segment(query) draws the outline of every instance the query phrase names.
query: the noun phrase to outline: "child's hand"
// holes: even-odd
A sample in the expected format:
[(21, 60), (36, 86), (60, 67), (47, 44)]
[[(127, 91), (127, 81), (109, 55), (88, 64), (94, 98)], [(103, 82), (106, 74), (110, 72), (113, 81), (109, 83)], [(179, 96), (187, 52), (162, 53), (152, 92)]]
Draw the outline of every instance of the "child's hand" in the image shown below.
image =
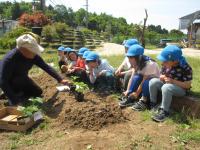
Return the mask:
[(174, 80), (172, 78), (166, 77), (165, 76), (164, 80), (166, 83), (170, 83), (173, 84)]
[(69, 71), (72, 73), (75, 72), (75, 68), (73, 68)]
[(137, 99), (139, 95), (137, 92), (134, 92), (129, 95), (129, 96), (135, 99)]
[(162, 81), (166, 81), (164, 79), (167, 77), (164, 75), (160, 75), (160, 80)]
[(128, 91), (126, 91), (124, 92), (123, 93), (124, 96), (128, 96)]
[(69, 82), (69, 81), (65, 79), (64, 79), (60, 81), (60, 83), (65, 85), (70, 83)]
[(68, 71), (68, 67), (66, 65), (62, 65), (61, 68), (62, 72), (67, 72)]
[(121, 75), (121, 71), (120, 70), (116, 70), (115, 74), (116, 76), (120, 76)]
[(101, 71), (98, 75), (99, 76), (104, 75), (106, 72), (106, 70)]

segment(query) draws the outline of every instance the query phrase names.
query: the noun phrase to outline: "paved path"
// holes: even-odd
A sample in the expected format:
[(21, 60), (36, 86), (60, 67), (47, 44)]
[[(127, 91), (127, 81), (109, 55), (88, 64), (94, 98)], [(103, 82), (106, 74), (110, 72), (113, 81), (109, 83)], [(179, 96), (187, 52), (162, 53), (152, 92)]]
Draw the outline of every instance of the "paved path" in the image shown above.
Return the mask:
[[(124, 53), (124, 47), (121, 45), (113, 43), (104, 43), (103, 46), (96, 49), (100, 55), (108, 56), (113, 55), (123, 55)], [(195, 49), (191, 48), (184, 48), (183, 50), (183, 54), (186, 56), (196, 57), (200, 57), (200, 50)], [(151, 50), (145, 49), (145, 54), (159, 54), (162, 49)]]

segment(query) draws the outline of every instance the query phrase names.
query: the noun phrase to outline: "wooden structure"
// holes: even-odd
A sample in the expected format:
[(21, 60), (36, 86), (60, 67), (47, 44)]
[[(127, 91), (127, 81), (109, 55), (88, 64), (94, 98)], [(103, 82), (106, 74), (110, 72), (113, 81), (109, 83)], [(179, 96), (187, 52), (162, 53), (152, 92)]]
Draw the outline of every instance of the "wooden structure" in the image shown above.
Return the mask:
[(179, 19), (179, 28), (180, 30), (185, 29), (187, 29), (188, 33), (187, 31), (188, 41), (188, 46), (191, 47), (196, 47), (196, 45), (200, 45), (200, 10), (198, 11), (197, 11), (188, 15), (184, 16), (180, 18)]

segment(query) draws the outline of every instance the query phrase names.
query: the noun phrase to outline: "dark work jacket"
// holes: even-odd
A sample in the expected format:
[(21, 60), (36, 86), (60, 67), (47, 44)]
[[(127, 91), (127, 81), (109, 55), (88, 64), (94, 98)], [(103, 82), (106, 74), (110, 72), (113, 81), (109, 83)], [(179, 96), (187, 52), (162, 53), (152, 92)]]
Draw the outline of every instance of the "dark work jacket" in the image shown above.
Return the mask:
[(62, 80), (61, 76), (51, 67), (47, 64), (44, 61), (41, 57), (37, 55), (32, 59), (25, 58), (22, 54), (18, 49), (14, 49), (10, 51), (9, 51), (5, 56), (0, 62), (0, 86), (6, 95), (9, 99), (14, 101), (18, 99), (17, 98), (13, 90), (12, 89), (11, 81), (17, 77), (28, 77), (28, 73), (30, 69), (31, 69), (33, 65), (36, 65), (42, 69), (54, 78), (59, 82)]

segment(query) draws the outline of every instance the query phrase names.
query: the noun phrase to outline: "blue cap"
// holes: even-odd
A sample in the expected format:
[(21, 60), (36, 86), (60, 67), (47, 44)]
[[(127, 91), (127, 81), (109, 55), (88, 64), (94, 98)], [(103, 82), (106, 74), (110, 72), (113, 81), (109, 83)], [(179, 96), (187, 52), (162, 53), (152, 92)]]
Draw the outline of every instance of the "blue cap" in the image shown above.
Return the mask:
[(135, 44), (136, 45), (132, 45), (128, 50), (126, 54), (127, 57), (138, 56), (139, 55), (143, 55), (144, 53), (144, 49), (141, 45)]
[(128, 48), (133, 45), (138, 44), (139, 44), (138, 40), (136, 39), (129, 39), (125, 42), (124, 46), (127, 48)]
[(65, 49), (65, 47), (64, 46), (60, 46), (59, 48), (58, 46), (58, 51), (64, 51)]
[(98, 54), (94, 52), (91, 52), (87, 55), (86, 60), (86, 61), (90, 61), (99, 60), (99, 58), (100, 58)]
[(81, 55), (82, 56), (84, 52), (90, 50), (88, 48), (84, 47), (83, 47), (79, 49), (78, 55)]
[(68, 47), (63, 50), (66, 52), (68, 52), (72, 50), (70, 47)]
[(182, 52), (181, 48), (177, 47), (179, 46), (173, 45), (169, 45), (168, 47), (167, 45), (157, 57), (157, 59), (163, 62), (170, 61), (179, 61), (180, 58), (181, 60), (182, 56)]
[(86, 58), (91, 51), (87, 50), (89, 51), (85, 51), (83, 54), (82, 58), (86, 59)]

